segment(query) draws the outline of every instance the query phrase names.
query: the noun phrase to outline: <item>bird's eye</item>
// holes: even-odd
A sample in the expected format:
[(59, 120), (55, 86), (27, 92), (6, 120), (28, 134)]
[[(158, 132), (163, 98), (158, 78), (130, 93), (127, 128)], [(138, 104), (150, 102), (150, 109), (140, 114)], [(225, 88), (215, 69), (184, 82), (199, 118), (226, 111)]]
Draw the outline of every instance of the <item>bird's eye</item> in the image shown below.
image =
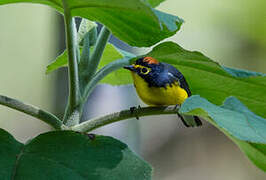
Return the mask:
[(144, 74), (148, 74), (149, 72), (148, 68), (143, 67), (141, 70), (141, 73)]

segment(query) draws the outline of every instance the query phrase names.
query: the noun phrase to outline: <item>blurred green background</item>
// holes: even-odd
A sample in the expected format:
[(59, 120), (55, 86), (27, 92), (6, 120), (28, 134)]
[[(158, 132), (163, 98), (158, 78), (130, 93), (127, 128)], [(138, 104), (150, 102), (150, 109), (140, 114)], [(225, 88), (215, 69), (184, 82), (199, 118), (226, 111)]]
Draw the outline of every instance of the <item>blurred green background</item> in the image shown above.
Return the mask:
[[(152, 164), (155, 169), (154, 174), (154, 180), (175, 180), (179, 179), (186, 180), (194, 179), (231, 180), (262, 180), (266, 179), (265, 173), (255, 167), (240, 151), (236, 146), (221, 133), (205, 122), (203, 128), (186, 128), (178, 121), (176, 116), (161, 116), (157, 117), (142, 118), (140, 121), (132, 120), (109, 125), (96, 131), (97, 133), (115, 136), (126, 143), (146, 160)], [(14, 4), (0, 7), (0, 57), (1, 61), (0, 70), (0, 94), (11, 96), (62, 116), (67, 92), (67, 88), (65, 75), (66, 71), (62, 69), (49, 75), (45, 75), (45, 67), (51, 61), (62, 51), (64, 31), (62, 27), (62, 18), (52, 9), (43, 5), (21, 4)], [(200, 51), (223, 65), (266, 73), (266, 0), (237, 0), (233, 1), (189, 0), (184, 1), (168, 0), (157, 8), (183, 18), (185, 22), (179, 33), (169, 39), (178, 43), (186, 49)], [(91, 96), (85, 112), (85, 119), (130, 107), (134, 105), (142, 104), (138, 98), (132, 86), (115, 87), (104, 85), (100, 85)], [(47, 125), (31, 117), (4, 107), (0, 105), (0, 128), (4, 128), (15, 136), (19, 141), (24, 142), (42, 132), (50, 130)]]

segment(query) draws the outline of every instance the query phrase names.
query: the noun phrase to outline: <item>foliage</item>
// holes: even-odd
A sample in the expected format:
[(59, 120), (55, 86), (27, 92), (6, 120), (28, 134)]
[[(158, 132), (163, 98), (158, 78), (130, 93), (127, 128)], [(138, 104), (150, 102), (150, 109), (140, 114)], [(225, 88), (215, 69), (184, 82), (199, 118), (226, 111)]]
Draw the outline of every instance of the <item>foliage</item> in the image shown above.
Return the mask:
[[(87, 131), (114, 122), (130, 118), (136, 114), (141, 116), (161, 114), (170, 114), (177, 113), (176, 108), (172, 109), (167, 107), (149, 107), (135, 111), (127, 110), (90, 120), (84, 123), (79, 123), (84, 103), (98, 82), (120, 85), (131, 83), (131, 79), (128, 72), (121, 70), (122, 67), (133, 63), (137, 57), (133, 54), (121, 50), (108, 43), (108, 39), (111, 33), (130, 45), (140, 47), (149, 47), (176, 33), (180, 28), (183, 22), (181, 18), (153, 9), (164, 0), (115, 0), (111, 1), (105, 0), (100, 1), (92, 0), (82, 1), (62, 0), (1, 0), (0, 5), (5, 4), (23, 2), (38, 3), (51, 6), (64, 15), (65, 20), (67, 43), (67, 49), (48, 66), (46, 72), (49, 73), (63, 66), (68, 66), (70, 87), (69, 102), (64, 119), (60, 119), (50, 113), (41, 110), (35, 107), (4, 96), (0, 96), (0, 104), (18, 110), (35, 117), (62, 131), (49, 132), (38, 136), (24, 145), (16, 141), (10, 134), (0, 129), (0, 175), (6, 179), (14, 178), (23, 179), (82, 179), (145, 179), (151, 179), (151, 167), (144, 161), (136, 155), (123, 143), (110, 137), (86, 134)], [(187, 99), (178, 112), (187, 115), (196, 115), (205, 119), (219, 129), (233, 141), (251, 160), (259, 168), (266, 171), (266, 119), (266, 113), (265, 109), (266, 103), (266, 78), (265, 74), (223, 67), (199, 52), (186, 50), (172, 42), (165, 42), (155, 46), (152, 51), (142, 56), (152, 56), (160, 61), (174, 65), (184, 74), (191, 88), (193, 94), (198, 94)], [(76, 16), (84, 18), (77, 33), (73, 17)], [(97, 25), (93, 21), (101, 22), (104, 26), (98, 35), (96, 31)], [(74, 130), (79, 132), (61, 130)]]
[(185, 101), (181, 108), (179, 112), (184, 114), (193, 115), (197, 115), (207, 120), (223, 132), (238, 145), (238, 146), (258, 167), (266, 171), (266, 130), (266, 119), (260, 117), (253, 113), (238, 100), (234, 97), (230, 97), (226, 99), (223, 105), (217, 106), (209, 102), (205, 99), (199, 96), (193, 96), (186, 101)]
[[(118, 51), (116, 49), (112, 44), (108, 43), (105, 48), (101, 59), (101, 62), (103, 62), (106, 64), (101, 63), (100, 66), (100, 68), (102, 68), (104, 64), (105, 65), (115, 60), (123, 58), (122, 54)], [(46, 70), (46, 74), (48, 74), (56, 70), (57, 69), (62, 67), (66, 67), (68, 63), (68, 55), (66, 50), (62, 52), (52, 63), (48, 65)], [(93, 51), (93, 47), (92, 48), (91, 46), (90, 51)], [(80, 48), (80, 52), (82, 52), (83, 48)]]
[[(102, 0), (78, 1), (66, 0), (66, 3), (70, 11), (72, 16), (77, 16), (85, 18), (90, 20), (99, 22), (103, 24), (109, 28), (115, 36), (127, 43), (131, 45), (140, 47), (145, 46), (150, 46), (160, 41), (165, 38), (169, 37), (175, 34), (180, 28), (183, 22), (183, 20), (175, 16), (167, 14), (152, 8), (150, 6), (143, 3), (142, 0)], [(1, 0), (0, 5), (4, 4), (21, 2), (25, 2), (45, 4), (50, 6), (62, 13), (64, 9), (63, 8), (62, 0)], [(156, 1), (152, 0), (148, 1), (154, 5), (157, 5)]]
[(30, 141), (24, 145), (18, 142), (9, 134), (5, 131), (0, 129), (0, 175), (1, 179), (48, 179), (67, 179), (71, 180), (76, 179), (84, 180), (91, 179), (117, 179), (118, 176), (121, 179), (150, 179), (151, 175), (151, 167), (144, 161), (138, 157), (131, 151), (129, 149), (127, 145), (111, 137), (101, 136), (90, 134), (89, 135), (78, 133), (71, 131), (55, 131), (42, 134)]

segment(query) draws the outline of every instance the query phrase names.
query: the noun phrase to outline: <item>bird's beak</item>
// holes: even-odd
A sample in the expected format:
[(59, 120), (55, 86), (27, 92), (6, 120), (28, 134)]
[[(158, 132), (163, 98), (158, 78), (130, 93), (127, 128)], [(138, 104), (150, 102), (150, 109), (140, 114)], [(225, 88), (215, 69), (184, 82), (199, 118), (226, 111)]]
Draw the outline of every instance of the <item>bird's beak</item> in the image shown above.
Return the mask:
[(127, 65), (129, 66), (124, 66), (124, 68), (130, 70), (131, 71), (135, 71), (135, 69), (133, 65)]

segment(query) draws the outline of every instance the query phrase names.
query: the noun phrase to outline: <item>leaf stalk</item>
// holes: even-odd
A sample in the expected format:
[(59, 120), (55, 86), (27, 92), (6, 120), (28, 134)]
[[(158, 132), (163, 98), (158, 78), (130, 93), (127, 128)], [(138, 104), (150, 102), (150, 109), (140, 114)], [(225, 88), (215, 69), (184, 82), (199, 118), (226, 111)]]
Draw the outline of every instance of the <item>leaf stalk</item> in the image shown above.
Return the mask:
[(108, 41), (111, 34), (111, 32), (104, 26), (103, 26), (100, 33), (98, 38), (97, 39), (95, 47), (89, 60), (87, 70), (88, 73), (86, 75), (88, 81), (92, 78), (97, 70), (99, 63), (106, 45)]
[(120, 59), (119, 59), (110, 63), (106, 65), (97, 72), (90, 81), (86, 87), (84, 91), (84, 94), (82, 98), (82, 102), (84, 103), (87, 99), (90, 94), (97, 84), (106, 76), (110, 73), (118, 69), (130, 64), (130, 58), (124, 57), (126, 58)]
[(0, 95), (0, 104), (16, 110), (22, 112), (38, 119), (50, 125), (54, 128), (58, 130), (62, 129), (63, 124), (61, 120), (54, 115), (41, 109), (36, 107), (32, 105), (26, 104), (20, 101), (6, 96)]

